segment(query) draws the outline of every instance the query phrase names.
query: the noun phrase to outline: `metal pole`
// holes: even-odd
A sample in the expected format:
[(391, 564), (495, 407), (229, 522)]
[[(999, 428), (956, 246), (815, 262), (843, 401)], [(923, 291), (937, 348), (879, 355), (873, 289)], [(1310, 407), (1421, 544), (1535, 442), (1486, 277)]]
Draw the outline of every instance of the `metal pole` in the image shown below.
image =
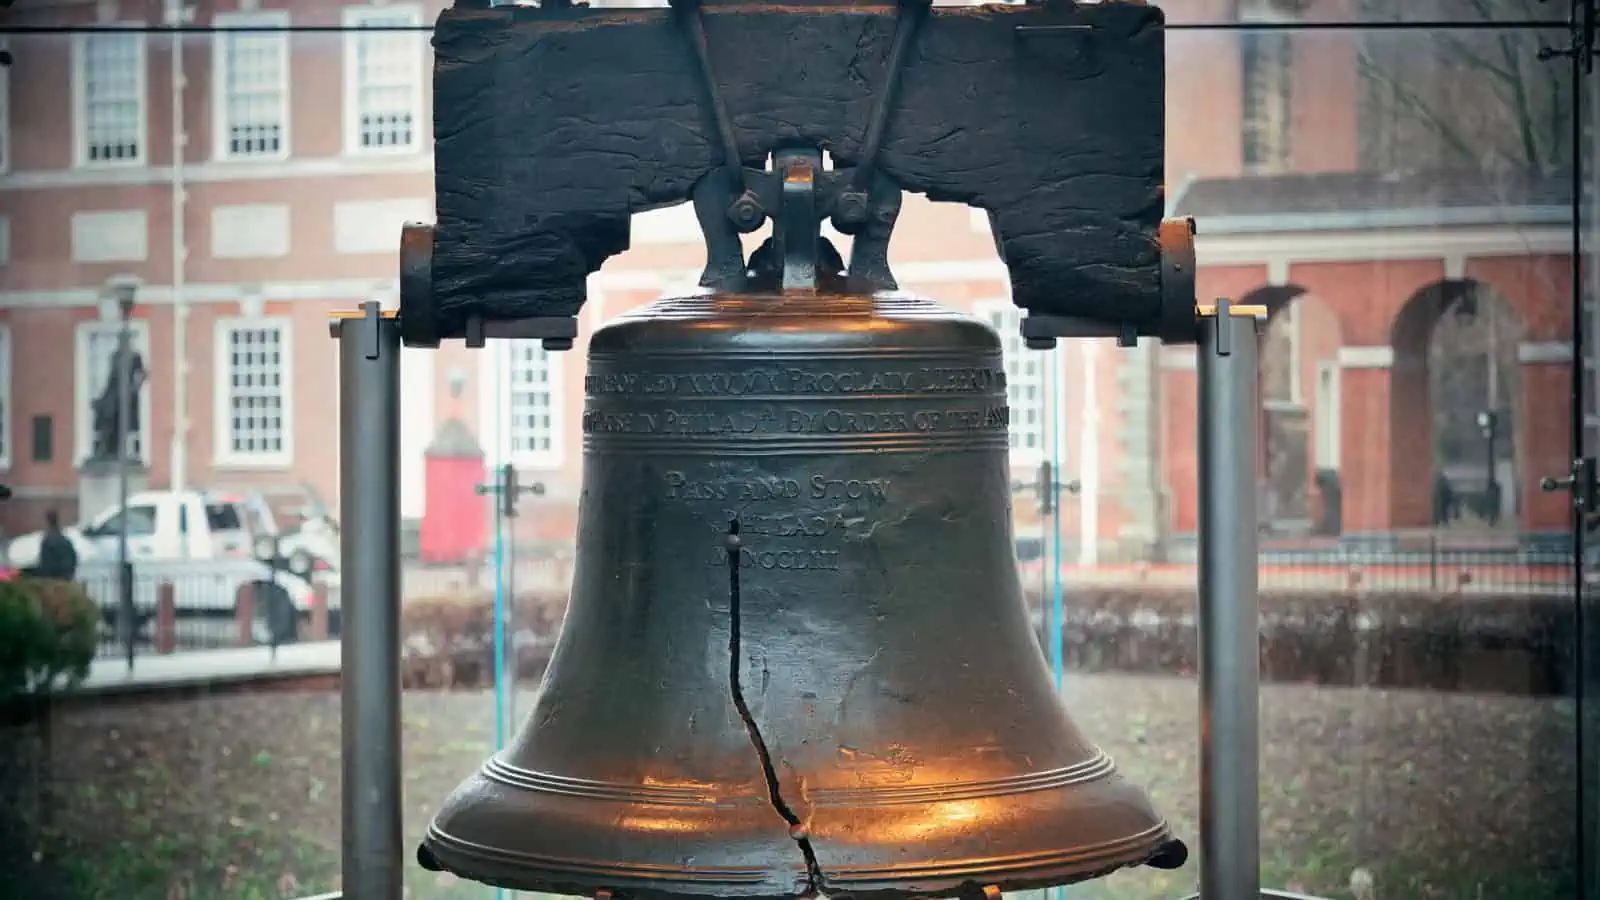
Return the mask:
[(1254, 501), (1258, 435), (1258, 320), (1266, 317), (1264, 306), (1234, 306), (1224, 299), (1211, 308), (1203, 308), (1198, 360), (1199, 391), (1200, 533), (1199, 592), (1201, 727), (1201, 897), (1205, 900), (1244, 900), (1260, 896), (1258, 729), (1259, 705), (1259, 602), (1257, 592), (1257, 509)]
[(340, 465), (342, 578), (342, 884), (344, 896), (364, 900), (400, 900), (403, 890), (400, 649), (399, 460), (400, 438), (399, 375), (400, 338), (397, 318), (368, 301), (359, 314), (335, 317), (331, 328), (340, 345)]
[[(170, 43), (171, 139), (173, 161), (171, 182), (172, 304), (174, 352), (173, 405), (174, 420), (169, 456), (171, 490), (182, 491), (187, 484), (187, 442), (190, 431), (187, 388), (189, 372), (187, 348), (189, 311), (184, 290), (187, 254), (186, 223), (186, 151), (188, 139), (184, 117), (184, 94), (186, 83), (183, 46), (184, 26), (192, 23), (194, 10), (182, 0), (168, 0), (166, 14), (167, 23), (173, 27)], [(187, 557), (188, 549), (186, 541), (181, 552)]]
[(116, 442), (118, 481), (118, 503), (120, 527), (117, 536), (118, 592), (127, 665), (130, 670), (134, 667), (136, 638), (136, 612), (134, 608), (131, 565), (129, 560), (127, 507), (129, 496), (129, 425), (131, 414), (131, 331), (130, 319), (134, 298), (134, 289), (120, 285), (116, 290), (120, 322), (116, 358), (117, 411)]
[(518, 605), (515, 590), (515, 568), (518, 559), (514, 516), (518, 490), (516, 470), (514, 464), (508, 463), (503, 467), (501, 479), (502, 501), (504, 509), (499, 526), (505, 529), (504, 554), (501, 561), (501, 574), (504, 580), (503, 614), (500, 622), (502, 646), (502, 668), (500, 674), (504, 687), (501, 697), (503, 722), (507, 736), (515, 727), (519, 665), (515, 640), (517, 631)]

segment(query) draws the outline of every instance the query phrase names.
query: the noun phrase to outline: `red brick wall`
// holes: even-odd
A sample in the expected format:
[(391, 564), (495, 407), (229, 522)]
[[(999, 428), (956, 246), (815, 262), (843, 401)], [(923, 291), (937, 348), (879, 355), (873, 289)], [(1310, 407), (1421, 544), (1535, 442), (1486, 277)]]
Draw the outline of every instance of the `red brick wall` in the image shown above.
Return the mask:
[[(185, 222), (190, 248), (185, 275), (191, 286), (270, 282), (393, 282), (394, 255), (335, 253), (333, 206), (340, 200), (431, 196), (431, 177), (425, 173), (189, 182)], [(0, 271), (3, 292), (96, 290), (109, 275), (133, 272), (153, 286), (171, 282), (171, 188), (165, 183), (10, 189), (0, 175), (0, 215), (10, 216), (11, 259)], [(358, 292), (338, 301), (304, 298), (267, 309), (295, 317), (294, 460), (288, 469), (228, 471), (212, 464), (214, 320), (237, 312), (233, 303), (195, 303), (188, 316), (188, 473), (192, 484), (222, 481), (276, 490), (306, 479), (337, 500), (336, 350), (324, 327), (329, 310), (368, 298)], [(1418, 521), (1431, 483), (1426, 398), (1402, 368), (1342, 370), (1341, 455), (1347, 531), (1378, 529)], [(74, 323), (96, 316), (94, 308), (0, 308), (13, 333), (11, 427), (15, 450), (9, 481), (39, 494), (72, 493)], [(1237, 175), (1240, 171), (1238, 34), (1198, 29), (1168, 35), (1167, 154), (1170, 193), (1188, 175)], [(1415, 292), (1444, 276), (1444, 262), (1294, 263), (1287, 279), (1308, 292), (1301, 313), (1304, 400), (1314, 408), (1315, 363), (1344, 347), (1391, 347), (1394, 319)], [(1297, 171), (1338, 171), (1355, 165), (1358, 139), (1356, 37), (1350, 33), (1304, 32), (1293, 35), (1296, 62), (1292, 161)], [(14, 78), (10, 101), (13, 171), (61, 170), (71, 157), (69, 38), (29, 34), (9, 42), (26, 79)], [(1537, 491), (1537, 478), (1566, 469), (1568, 365), (1545, 363), (1522, 366), (1524, 413), (1518, 442), (1526, 527), (1561, 527), (1566, 521), (1562, 498)], [(296, 160), (328, 159), (342, 152), (343, 38), (335, 33), (293, 35), (292, 140)], [(516, 528), (529, 538), (570, 534), (581, 455), (581, 374), (587, 335), (596, 325), (656, 297), (656, 290), (604, 291), (603, 308), (584, 314), (582, 338), (565, 357), (566, 447), (559, 471), (527, 473), (552, 484), (550, 499), (528, 502)], [(1467, 259), (1466, 274), (1494, 286), (1518, 310), (1527, 341), (1560, 341), (1570, 334), (1569, 272), (1564, 257)], [(964, 208), (908, 197), (891, 249), (895, 263), (993, 262), (995, 248)], [(1191, 532), (1196, 521), (1194, 372), (1166, 369), (1158, 373), (1162, 394), (1159, 436), (1172, 528)], [(216, 205), (283, 201), (291, 206), (291, 254), (276, 260), (221, 260), (210, 257), (210, 216)], [(146, 209), (149, 253), (142, 263), (90, 265), (70, 261), (70, 219), (75, 210)], [(169, 308), (143, 307), (137, 314), (150, 322), (153, 482), (169, 477), (176, 351)], [(456, 345), (434, 352), (433, 418), (460, 417), (487, 443), (480, 400), (484, 377), (481, 353)], [(183, 98), (190, 164), (205, 164), (213, 153), (210, 38), (197, 34), (183, 39), (188, 85)], [(1107, 492), (1100, 501), (1100, 534), (1111, 536), (1130, 517), (1114, 490), (1117, 350), (1100, 353), (1101, 461)], [(171, 163), (168, 38), (153, 34), (147, 42), (148, 142), (152, 165)], [(691, 234), (683, 245), (642, 244), (606, 265), (604, 272), (696, 272), (704, 254)], [(1265, 265), (1201, 268), (1200, 295), (1243, 297), (1268, 281)], [(1003, 283), (974, 276), (905, 286), (957, 306), (1003, 296)], [(1235, 0), (1170, 0), (1163, 5), (1171, 22), (1226, 22), (1234, 16)], [(92, 25), (96, 6), (87, 3), (11, 12), (18, 25)], [(56, 459), (40, 466), (26, 459), (25, 430), (32, 415), (48, 412), (56, 417)], [(298, 25), (338, 25), (342, 3), (324, 0), (264, 0), (268, 9), (290, 9)], [(1062, 399), (1067, 423), (1081, 416), (1081, 369), (1069, 352)], [(1351, 16), (1353, 0), (1313, 0), (1304, 15), (1324, 22)], [(159, 22), (161, 0), (124, 0), (118, 19)], [(0, 513), (0, 523), (36, 525), (36, 511), (18, 502)], [(1034, 500), (1024, 494), (1014, 503), (1019, 524), (1036, 520)], [(1076, 429), (1067, 427), (1064, 450), (1069, 461), (1079, 458)], [(1076, 500), (1068, 498), (1064, 526), (1069, 537), (1077, 530)], [(212, 9), (235, 9), (234, 0), (222, 0), (202, 11), (197, 26), (210, 23)], [(462, 397), (449, 395), (451, 371), (465, 375)], [(444, 2), (429, 0), (423, 20), (431, 22)]]

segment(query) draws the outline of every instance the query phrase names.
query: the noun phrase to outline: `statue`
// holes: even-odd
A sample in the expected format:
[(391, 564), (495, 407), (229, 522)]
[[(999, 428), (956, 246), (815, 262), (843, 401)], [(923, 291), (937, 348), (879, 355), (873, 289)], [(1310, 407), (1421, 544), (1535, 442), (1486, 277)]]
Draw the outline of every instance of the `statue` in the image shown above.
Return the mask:
[(122, 369), (123, 353), (131, 354), (128, 364), (129, 378), (129, 419), (125, 433), (136, 433), (140, 426), (140, 409), (139, 394), (148, 376), (140, 353), (129, 343), (119, 343), (118, 349), (111, 355), (111, 363), (104, 387), (93, 403), (93, 439), (91, 460), (113, 460), (121, 458), (127, 449), (118, 445), (120, 409), (118, 389), (118, 377)]

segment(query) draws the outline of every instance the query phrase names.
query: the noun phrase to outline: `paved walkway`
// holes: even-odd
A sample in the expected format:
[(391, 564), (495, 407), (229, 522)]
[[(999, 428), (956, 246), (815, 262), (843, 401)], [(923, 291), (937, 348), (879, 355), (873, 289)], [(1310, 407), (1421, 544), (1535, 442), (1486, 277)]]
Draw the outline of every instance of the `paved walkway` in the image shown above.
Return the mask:
[(281, 646), (274, 652), (269, 646), (183, 652), (166, 655), (138, 655), (130, 671), (125, 658), (100, 658), (92, 664), (89, 677), (76, 693), (110, 693), (151, 688), (246, 681), (268, 676), (295, 676), (337, 674), (341, 668), (340, 644), (337, 640)]

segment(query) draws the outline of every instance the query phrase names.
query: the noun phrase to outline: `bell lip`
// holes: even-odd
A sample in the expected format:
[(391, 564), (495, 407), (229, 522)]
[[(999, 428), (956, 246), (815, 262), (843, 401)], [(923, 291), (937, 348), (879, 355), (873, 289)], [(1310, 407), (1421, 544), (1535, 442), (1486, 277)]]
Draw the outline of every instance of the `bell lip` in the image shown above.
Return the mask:
[[(1114, 843), (1126, 849), (1084, 859), (1083, 864), (1000, 875), (991, 871), (926, 872), (920, 877), (894, 873), (891, 866), (883, 877), (839, 877), (822, 868), (824, 882), (815, 890), (807, 883), (805, 868), (798, 859), (790, 869), (748, 870), (743, 878), (711, 879), (693, 877), (687, 869), (676, 878), (664, 871), (651, 876), (586, 875), (557, 869), (531, 870), (525, 865), (490, 859), (501, 854), (450, 837), (431, 824), (418, 849), (419, 856), (426, 854), (437, 867), (429, 870), (449, 873), (469, 881), (510, 890), (592, 897), (604, 892), (620, 892), (632, 900), (734, 900), (776, 900), (821, 894), (856, 900), (920, 898), (981, 898), (993, 887), (1003, 893), (1065, 886), (1088, 882), (1149, 863), (1173, 840), (1169, 824), (1163, 819), (1148, 831)], [(794, 889), (778, 889), (776, 883), (783, 874), (794, 880)]]
[[(419, 849), (441, 870), (471, 881), (513, 890), (591, 896), (602, 891), (675, 900), (796, 897), (806, 893), (807, 874), (800, 845), (765, 804), (632, 803), (535, 790), (518, 790), (478, 772), (464, 783), (435, 816)], [(867, 805), (841, 817), (811, 817), (807, 838), (822, 875), (822, 893), (850, 897), (964, 897), (988, 885), (1011, 891), (1078, 883), (1158, 860), (1174, 840), (1168, 822), (1156, 812), (1143, 791), (1116, 776), (1095, 784), (1057, 790), (1088, 795), (1075, 803), (1056, 790), (1027, 792), (1021, 817), (1032, 816), (1041, 832), (1058, 835), (1073, 821), (1103, 823), (1052, 846), (1049, 841), (1021, 841), (1004, 855), (974, 855), (972, 848), (946, 849), (940, 845), (963, 841), (954, 835), (914, 841), (922, 850), (914, 859), (874, 852), (873, 825), (861, 816), (893, 808), (904, 822), (903, 804)], [(626, 815), (659, 810), (677, 816), (699, 806), (727, 829), (723, 838), (713, 836), (724, 829), (694, 829), (701, 838), (740, 848), (737, 852), (705, 854), (696, 865), (685, 863), (686, 843), (654, 831), (619, 828)], [(547, 838), (500, 843), (507, 819), (521, 817), (517, 830)], [(624, 858), (599, 848), (620, 845), (638, 849)], [(939, 816), (938, 804), (928, 804), (923, 816)]]

